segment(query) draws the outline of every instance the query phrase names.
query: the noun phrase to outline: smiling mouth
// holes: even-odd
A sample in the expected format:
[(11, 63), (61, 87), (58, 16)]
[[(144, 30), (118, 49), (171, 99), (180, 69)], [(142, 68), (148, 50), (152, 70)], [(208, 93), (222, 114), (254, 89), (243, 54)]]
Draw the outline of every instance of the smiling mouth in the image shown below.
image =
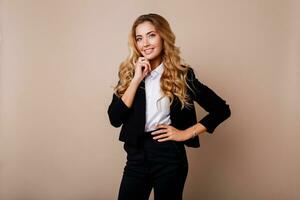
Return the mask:
[(154, 48), (150, 48), (152, 49), (148, 49), (144, 50), (145, 54), (151, 54), (153, 52)]

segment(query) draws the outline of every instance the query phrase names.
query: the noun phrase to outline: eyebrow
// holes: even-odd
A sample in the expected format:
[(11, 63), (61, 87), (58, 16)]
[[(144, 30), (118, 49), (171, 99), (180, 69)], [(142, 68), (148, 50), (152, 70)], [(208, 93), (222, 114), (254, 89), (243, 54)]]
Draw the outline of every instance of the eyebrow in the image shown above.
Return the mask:
[[(147, 35), (153, 32), (155, 33), (155, 31), (150, 31), (147, 33), (145, 34)], [(142, 36), (140, 35), (136, 35), (136, 39), (138, 36)]]

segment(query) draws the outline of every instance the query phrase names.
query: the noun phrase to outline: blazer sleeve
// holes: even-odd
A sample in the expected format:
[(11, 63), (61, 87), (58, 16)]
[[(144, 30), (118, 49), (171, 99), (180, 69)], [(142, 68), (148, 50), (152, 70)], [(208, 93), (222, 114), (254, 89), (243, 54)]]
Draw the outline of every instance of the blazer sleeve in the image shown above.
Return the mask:
[(115, 127), (120, 127), (125, 121), (131, 110), (131, 108), (127, 107), (127, 106), (120, 97), (119, 97), (115, 94), (113, 94), (113, 97), (111, 103), (108, 108), (108, 111), (107, 111), (111, 125), (112, 125)]
[(189, 68), (189, 70), (187, 76), (187, 82), (191, 88), (192, 89), (191, 94), (192, 95), (192, 99), (198, 103), (202, 108), (208, 112), (208, 114), (202, 118), (199, 122), (207, 128), (207, 132), (209, 133), (213, 133), (216, 127), (225, 120), (230, 117), (231, 113), (231, 111), (228, 104), (210, 88), (199, 81), (195, 75), (195, 74), (192, 68)]

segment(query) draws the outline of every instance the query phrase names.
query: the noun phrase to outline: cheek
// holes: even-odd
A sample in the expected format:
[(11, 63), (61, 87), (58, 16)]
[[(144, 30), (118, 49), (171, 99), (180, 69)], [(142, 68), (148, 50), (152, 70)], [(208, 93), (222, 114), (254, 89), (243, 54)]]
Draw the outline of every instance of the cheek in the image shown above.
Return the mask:
[(156, 45), (158, 50), (161, 51), (162, 49), (162, 45), (159, 41)]
[(142, 47), (142, 45), (137, 43), (137, 50), (141, 53), (143, 45)]
[(142, 46), (140, 45), (142, 44), (138, 43), (136, 45), (138, 49), (139, 50), (140, 50)]
[(161, 42), (160, 41), (159, 39), (156, 39), (154, 42), (157, 47), (159, 47)]
[(160, 48), (161, 50), (162, 46), (162, 42), (159, 38), (156, 42), (156, 46)]

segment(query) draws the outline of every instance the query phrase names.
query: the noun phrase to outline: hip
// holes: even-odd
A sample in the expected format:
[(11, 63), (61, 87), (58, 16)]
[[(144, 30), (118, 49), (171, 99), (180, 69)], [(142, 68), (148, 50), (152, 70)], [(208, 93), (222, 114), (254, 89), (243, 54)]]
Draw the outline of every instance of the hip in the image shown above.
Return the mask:
[(171, 140), (162, 142), (158, 142), (158, 141), (153, 139), (151, 134), (150, 133), (152, 132), (144, 132), (143, 138), (140, 146), (136, 146), (130, 145), (129, 144), (125, 142), (123, 147), (127, 154), (127, 160), (128, 162), (132, 161), (139, 162), (147, 162), (154, 163), (158, 162), (173, 163), (181, 163), (186, 164), (188, 163), (186, 151), (185, 147), (183, 142), (179, 142)]

